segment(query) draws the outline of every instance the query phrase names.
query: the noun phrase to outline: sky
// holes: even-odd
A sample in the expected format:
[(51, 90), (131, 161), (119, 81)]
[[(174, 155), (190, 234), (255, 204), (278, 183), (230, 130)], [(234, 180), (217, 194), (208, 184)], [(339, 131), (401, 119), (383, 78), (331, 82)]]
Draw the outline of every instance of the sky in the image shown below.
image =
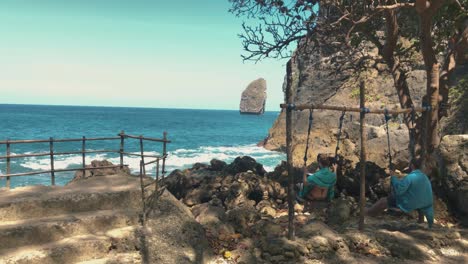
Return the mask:
[(228, 12), (230, 5), (227, 0), (186, 0), (172, 1), (150, 0), (0, 0), (0, 104), (39, 104), (149, 107), (166, 108), (229, 109), (238, 109), (242, 92), (251, 81), (261, 77), (267, 81), (267, 110), (278, 111), (283, 98), (282, 89), (286, 60), (267, 59), (256, 64), (252, 62), (243, 62), (240, 56), (243, 52), (238, 34), (242, 32), (242, 19)]

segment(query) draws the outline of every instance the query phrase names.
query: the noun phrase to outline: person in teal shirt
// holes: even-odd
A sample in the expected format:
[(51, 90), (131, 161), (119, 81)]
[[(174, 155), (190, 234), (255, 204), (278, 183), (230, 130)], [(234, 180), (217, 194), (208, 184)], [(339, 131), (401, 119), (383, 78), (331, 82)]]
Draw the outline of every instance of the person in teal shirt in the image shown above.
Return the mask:
[(391, 176), (391, 192), (389, 196), (381, 199), (370, 208), (366, 209), (366, 214), (371, 215), (375, 215), (391, 207), (398, 208), (404, 212), (410, 212), (417, 209), (419, 216), (419, 221), (423, 222), (425, 215), (430, 229), (432, 227), (434, 220), (433, 196), (431, 183), (427, 176), (420, 169), (420, 161), (415, 159), (410, 161), (410, 166), (411, 172), (406, 177), (400, 178), (396, 176)]
[(327, 199), (329, 202), (334, 196), (334, 187), (336, 183), (336, 174), (330, 170), (330, 159), (325, 155), (319, 154), (317, 157), (317, 161), (319, 166), (319, 170), (313, 174), (308, 173), (306, 169), (304, 169), (303, 180), (303, 188), (299, 193), (299, 197), (303, 199), (312, 200), (318, 200)]

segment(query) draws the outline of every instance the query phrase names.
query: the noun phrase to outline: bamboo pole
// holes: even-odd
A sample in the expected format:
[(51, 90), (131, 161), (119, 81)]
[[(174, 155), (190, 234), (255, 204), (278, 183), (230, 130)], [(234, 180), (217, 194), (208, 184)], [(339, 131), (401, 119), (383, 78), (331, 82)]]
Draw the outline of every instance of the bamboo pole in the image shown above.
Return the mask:
[[(11, 140), (7, 143), (14, 144), (20, 144), (39, 143), (46, 143), (50, 142), (50, 139), (41, 139), (39, 140)], [(74, 138), (70, 139), (56, 139), (52, 140), (56, 143), (59, 142), (79, 142), (83, 139), (81, 138)], [(87, 141), (91, 141), (110, 140), (115, 140), (121, 138), (119, 137), (105, 137), (101, 138), (87, 138)], [(0, 141), (0, 144), (6, 144), (7, 142), (7, 141)]]
[[(6, 168), (6, 173), (7, 175), (11, 173), (11, 169), (10, 158), (10, 143), (7, 143), (6, 146), (6, 154), (7, 158), (6, 163), (7, 167)], [(10, 176), (7, 176), (6, 179), (6, 188), (10, 189), (11, 187)], [(9, 141), (7, 138), (7, 142)]]
[[(48, 153), (38, 153), (26, 154), (10, 155), (9, 158), (17, 158), (32, 157), (45, 156), (49, 156), (50, 154), (50, 152), (46, 152)], [(85, 153), (119, 153), (119, 150), (89, 150), (84, 152)], [(68, 152), (54, 152), (54, 156), (67, 155), (78, 154), (82, 154), (83, 152), (84, 151), (72, 151)], [(0, 159), (4, 159), (8, 158), (8, 156), (0, 156)], [(138, 155), (139, 157), (139, 154), (135, 154)]]
[(136, 139), (140, 139), (141, 137), (145, 140), (158, 142), (162, 142), (171, 143), (171, 141), (166, 138), (161, 139), (157, 138), (144, 137), (140, 135), (141, 136), (131, 135), (125, 135), (125, 137)]
[[(288, 105), (295, 110), (299, 110), (316, 109), (331, 110), (351, 112), (362, 112), (362, 107), (359, 108), (355, 107), (340, 106), (322, 105), (307, 104), (295, 105), (291, 103), (290, 104), (280, 104), (280, 108), (284, 109), (288, 108)], [(396, 109), (389, 109), (387, 110), (389, 114), (407, 114), (412, 112), (413, 110), (412, 108), (400, 108)], [(385, 114), (386, 110), (384, 109), (366, 109), (367, 114)], [(431, 108), (427, 107), (415, 107), (414, 110), (415, 112), (421, 112), (430, 111)]]
[(143, 160), (142, 160), (140, 160), (140, 175), (139, 173), (141, 189), (142, 203), (143, 211), (142, 218), (142, 222), (145, 223), (146, 217), (146, 213), (145, 196), (145, 187), (143, 183), (144, 162)]
[[(288, 175), (288, 240), (295, 240), (294, 219), (294, 172), (292, 162), (293, 164), (292, 141), (292, 109), (287, 108), (286, 115), (286, 145), (287, 153)], [(292, 62), (290, 59), (287, 64), (287, 77), (288, 75), (286, 90), (286, 100), (287, 104), (291, 105), (293, 101), (292, 90), (292, 70), (291, 66)]]
[(55, 178), (54, 161), (54, 151), (53, 144), (54, 142), (52, 137), (50, 137), (50, 165), (51, 171), (50, 169), (51, 177), (51, 185), (54, 186), (55, 184)]
[(159, 162), (159, 158), (156, 159), (145, 163), (143, 164), (145, 165), (149, 165), (154, 163)]
[[(51, 152), (46, 152), (44, 153), (20, 154), (16, 155), (4, 156), (0, 156), (0, 159), (15, 158), (35, 157), (42, 156), (49, 156)], [(88, 150), (83, 153), (89, 154), (92, 153), (120, 153), (120, 150)], [(64, 155), (81, 154), (84, 152), (82, 151), (71, 151), (69, 152), (54, 152), (54, 156)], [(141, 154), (123, 152), (123, 155), (134, 156), (141, 156)], [(145, 153), (144, 157), (157, 158), (163, 158), (163, 156), (153, 155), (146, 155)]]
[[(124, 155), (131, 156), (136, 156), (140, 157), (143, 155), (135, 153), (123, 152)], [(163, 158), (163, 156), (153, 155), (149, 155), (146, 154), (142, 156), (148, 158)]]
[[(365, 218), (364, 212), (366, 199), (365, 197), (365, 193), (366, 159), (366, 143), (365, 122), (365, 118), (366, 112), (361, 110), (360, 115), (360, 156), (360, 161), (361, 165), (360, 172), (360, 205), (359, 226), (359, 230), (363, 230), (364, 226), (364, 216)], [(360, 108), (363, 109), (365, 108), (365, 84), (362, 80), (360, 86)]]
[[(22, 173), (9, 174), (9, 176), (13, 177), (22, 176), (27, 176), (41, 174), (50, 173), (53, 171), (49, 170), (45, 170), (47, 171), (38, 171)], [(116, 168), (121, 166), (119, 165), (112, 165), (110, 166), (90, 167), (84, 169), (84, 170), (93, 170), (99, 169)], [(83, 169), (84, 168), (75, 168), (71, 169), (54, 169), (54, 172), (63, 172), (76, 171), (83, 170)], [(123, 166), (127, 166), (129, 165), (125, 165)]]
[(144, 160), (144, 151), (143, 140), (143, 136), (140, 136), (139, 141), (140, 141), (140, 145), (141, 159), (141, 164), (143, 173), (146, 175), (146, 172)]
[(86, 145), (86, 139), (84, 135), (82, 138), (82, 161), (83, 175), (84, 178), (85, 174), (85, 170), (84, 170), (86, 166), (85, 155), (86, 147), (85, 149)]
[(155, 160), (157, 161), (156, 164), (156, 174), (155, 191), (159, 190), (158, 189), (159, 175), (159, 159)]
[(166, 176), (165, 175), (165, 165), (167, 154), (167, 143), (171, 142), (167, 140), (167, 133), (165, 130), (163, 133), (163, 153), (162, 170), (162, 177)]
[(119, 135), (120, 137), (120, 168), (123, 168), (123, 164), (124, 160), (123, 162), (124, 146), (124, 132), (122, 129)]

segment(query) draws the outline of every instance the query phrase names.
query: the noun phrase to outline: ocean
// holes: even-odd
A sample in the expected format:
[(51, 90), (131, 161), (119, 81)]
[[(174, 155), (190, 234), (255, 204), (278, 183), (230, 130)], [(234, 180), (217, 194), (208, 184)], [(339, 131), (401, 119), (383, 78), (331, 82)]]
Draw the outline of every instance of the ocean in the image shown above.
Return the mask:
[[(266, 170), (270, 171), (286, 157), (284, 153), (269, 151), (256, 145), (267, 136), (269, 129), (280, 112), (267, 112), (263, 115), (241, 115), (239, 111), (229, 110), (162, 109), (158, 108), (100, 107), (76, 106), (18, 105), (0, 105), (0, 140), (7, 140), (62, 138), (103, 137), (116, 136), (122, 129), (127, 134), (148, 136), (162, 139), (163, 131), (167, 131), (168, 137), (172, 142), (168, 144), (168, 155), (166, 171), (191, 167), (196, 162), (207, 163), (214, 158), (230, 162), (238, 156), (249, 155), (264, 165)], [(18, 173), (42, 170), (48, 170), (50, 166), (50, 156), (11, 159), (11, 173)], [(11, 181), (12, 187), (41, 184), (50, 185), (49, 173), (40, 175), (12, 177)], [(49, 143), (35, 143), (33, 144), (11, 144), (11, 154), (49, 152)], [(81, 155), (73, 155), (55, 156), (54, 169), (75, 168), (81, 167)], [(112, 149), (119, 150), (120, 140), (86, 142), (86, 150)], [(55, 152), (81, 151), (81, 142), (63, 142), (54, 144)], [(119, 154), (105, 153), (87, 154), (86, 161), (107, 159), (115, 164), (119, 163)], [(145, 143), (145, 154), (156, 155), (162, 153), (162, 143)], [(56, 172), (56, 185), (64, 185), (73, 178), (74, 172)], [(124, 161), (134, 173), (138, 171), (140, 158), (125, 156)], [(139, 140), (125, 140), (125, 151), (139, 153)], [(0, 176), (5, 173), (6, 163), (4, 159), (0, 159)], [(0, 145), (0, 156), (6, 155), (6, 145)], [(5, 179), (0, 179), (0, 187), (5, 187)]]

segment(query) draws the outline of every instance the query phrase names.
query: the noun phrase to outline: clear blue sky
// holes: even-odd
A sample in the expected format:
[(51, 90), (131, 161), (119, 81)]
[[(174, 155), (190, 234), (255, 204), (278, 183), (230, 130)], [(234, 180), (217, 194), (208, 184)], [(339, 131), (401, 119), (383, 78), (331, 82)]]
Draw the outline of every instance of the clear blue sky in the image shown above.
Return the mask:
[(249, 82), (259, 77), (266, 78), (268, 89), (267, 110), (279, 110), (279, 104), (283, 100), (282, 89), (286, 61), (266, 60), (257, 64), (242, 61), (240, 55), (243, 51), (237, 34), (241, 32), (242, 20), (227, 12), (230, 6), (227, 0), (182, 0), (176, 1), (142, 0), (0, 0), (0, 103), (83, 105), (162, 107), (220, 109), (238, 109), (241, 92)]

